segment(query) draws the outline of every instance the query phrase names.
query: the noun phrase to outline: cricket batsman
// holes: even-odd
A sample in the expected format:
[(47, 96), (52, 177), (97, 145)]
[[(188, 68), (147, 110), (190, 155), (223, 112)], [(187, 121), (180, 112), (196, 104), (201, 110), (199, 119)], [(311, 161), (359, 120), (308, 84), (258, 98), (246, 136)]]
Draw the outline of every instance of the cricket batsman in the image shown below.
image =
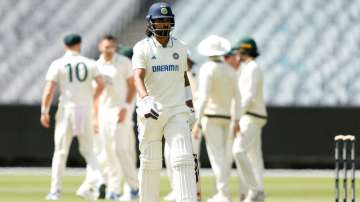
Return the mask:
[(249, 189), (244, 202), (265, 201), (264, 182), (263, 178), (264, 166), (262, 152), (261, 132), (267, 121), (267, 114), (264, 100), (263, 89), (263, 71), (257, 64), (256, 59), (259, 55), (259, 54), (255, 40), (251, 38), (243, 38), (237, 43), (233, 49), (236, 49), (238, 57), (241, 63), (239, 81), (239, 86), (242, 99), (241, 103), (242, 111), (242, 115), (240, 121), (241, 133), (238, 133), (234, 141), (233, 148), (233, 153), (239, 174), (239, 176), (243, 176), (245, 183)]
[[(102, 139), (102, 148), (105, 155), (106, 166), (108, 173), (108, 178), (106, 199), (115, 200), (127, 201), (138, 198), (138, 193), (139, 185), (137, 175), (138, 175), (136, 167), (131, 151), (135, 149), (133, 141), (134, 137), (132, 125), (133, 99), (135, 95), (135, 90), (133, 77), (132, 73), (131, 62), (127, 57), (117, 54), (116, 51), (117, 41), (115, 37), (111, 35), (104, 36), (99, 44), (99, 49), (101, 53), (100, 57), (97, 62), (100, 72), (104, 79), (106, 85), (100, 97), (99, 108), (99, 132)], [(122, 178), (124, 178), (126, 183), (131, 188), (130, 192), (121, 194), (119, 192)]]
[[(58, 108), (55, 119), (56, 120), (54, 140), (55, 147), (52, 161), (51, 184), (50, 192), (45, 199), (50, 200), (58, 200), (60, 195), (63, 173), (65, 169), (68, 153), (73, 137), (77, 137), (79, 142), (79, 148), (80, 152), (87, 162), (88, 169), (95, 171), (99, 166), (95, 155), (93, 151), (93, 129), (97, 131), (98, 123), (97, 118), (98, 114), (97, 105), (99, 97), (104, 87), (104, 83), (96, 65), (94, 61), (85, 57), (80, 55), (81, 47), (81, 36), (76, 34), (69, 34), (64, 39), (66, 54), (53, 62), (50, 66), (46, 76), (47, 82), (42, 96), (41, 115), (40, 121), (43, 127), (50, 128), (50, 119), (49, 110), (56, 88), (59, 87), (60, 93)], [(81, 187), (77, 192), (77, 195), (88, 199), (96, 199), (98, 194), (96, 190), (96, 181), (88, 179), (95, 179), (87, 177)], [(93, 95), (92, 82), (94, 80), (98, 84)]]
[(201, 55), (208, 57), (208, 61), (201, 66), (199, 74), (199, 86), (196, 116), (197, 120), (193, 130), (193, 136), (200, 139), (202, 130), (205, 136), (207, 150), (212, 169), (215, 175), (217, 192), (214, 196), (207, 200), (209, 202), (231, 202), (229, 186), (229, 178), (231, 174), (232, 156), (232, 147), (234, 136), (239, 130), (240, 108), (240, 92), (237, 83), (236, 69), (229, 65), (224, 60), (224, 55), (231, 50), (230, 42), (224, 38), (215, 35), (211, 35), (200, 42), (198, 46), (198, 50)]
[(196, 180), (190, 130), (192, 120), (192, 110), (191, 91), (186, 74), (187, 66), (187, 48), (183, 43), (174, 37), (170, 36), (170, 33), (175, 24), (174, 15), (171, 8), (167, 3), (160, 2), (154, 4), (150, 7), (146, 18), (148, 23), (146, 33), (147, 37), (136, 44), (134, 48), (134, 54), (132, 60), (134, 71), (134, 78), (138, 96), (137, 107), (139, 136), (140, 162), (139, 180), (140, 184), (140, 202), (160, 202), (160, 173), (162, 166), (162, 146), (161, 142), (163, 134), (171, 152), (171, 165), (173, 168), (173, 177), (175, 188), (177, 202), (196, 202)]

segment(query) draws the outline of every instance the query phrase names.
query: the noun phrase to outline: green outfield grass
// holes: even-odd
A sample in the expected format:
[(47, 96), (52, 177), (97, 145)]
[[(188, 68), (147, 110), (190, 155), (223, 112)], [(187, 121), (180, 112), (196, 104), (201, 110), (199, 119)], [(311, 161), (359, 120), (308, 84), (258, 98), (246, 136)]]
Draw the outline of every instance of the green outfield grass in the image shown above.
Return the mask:
[[(266, 180), (267, 202), (333, 202), (334, 192), (333, 178), (322, 178), (318, 177), (314, 178), (304, 177), (267, 177)], [(44, 197), (47, 193), (49, 188), (50, 176), (7, 175), (0, 175), (0, 202), (38, 202), (45, 201)], [(80, 176), (67, 176), (64, 180), (64, 187), (62, 191), (62, 199), (59, 201), (74, 202), (86, 201), (76, 197), (74, 193), (80, 184), (84, 177)], [(203, 198), (206, 199), (214, 193), (214, 179), (211, 177), (202, 177), (201, 181), (202, 185)], [(236, 177), (231, 177), (231, 189), (233, 201), (238, 201), (238, 194), (237, 192), (238, 186)], [(166, 177), (161, 177), (161, 197), (167, 194), (169, 190), (169, 184)], [(357, 199), (360, 199), (360, 192), (358, 190)], [(359, 179), (356, 186), (360, 187)]]

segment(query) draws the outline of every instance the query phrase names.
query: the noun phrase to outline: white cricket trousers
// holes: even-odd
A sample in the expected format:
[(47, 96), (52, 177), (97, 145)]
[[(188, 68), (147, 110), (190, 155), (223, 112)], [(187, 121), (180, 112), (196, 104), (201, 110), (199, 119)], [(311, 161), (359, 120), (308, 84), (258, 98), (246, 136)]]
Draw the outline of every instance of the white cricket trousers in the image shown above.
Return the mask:
[(99, 111), (99, 128), (102, 146), (102, 151), (105, 155), (100, 155), (105, 157), (103, 165), (107, 166), (102, 170), (108, 173), (104, 175), (108, 177), (107, 183), (109, 192), (119, 193), (122, 179), (129, 185), (131, 189), (137, 190), (139, 188), (138, 177), (138, 173), (136, 168), (135, 155), (135, 138), (132, 126), (132, 115), (130, 110), (124, 122), (118, 124), (118, 118), (119, 108), (111, 108), (101, 107)]
[(235, 160), (239, 177), (240, 177), (240, 191), (244, 194), (248, 189), (255, 190), (264, 190), (264, 164), (262, 150), (262, 144), (261, 135), (262, 129), (266, 123), (266, 119), (257, 118), (250, 115), (244, 115), (240, 120), (241, 135), (235, 138), (233, 146), (233, 153)]
[(176, 202), (196, 202), (196, 184), (194, 166), (194, 161), (191, 140), (191, 136), (189, 122), (190, 110), (185, 106), (180, 106), (180, 107), (168, 109), (163, 109), (160, 114), (159, 119), (155, 120), (150, 118), (146, 119), (138, 116), (138, 121), (139, 139), (140, 143), (139, 148), (141, 153), (140, 156), (140, 169), (139, 173), (140, 189), (140, 202), (160, 202), (160, 173), (162, 166), (162, 137), (165, 136), (165, 140), (169, 146), (171, 159), (171, 165), (173, 169), (173, 175), (174, 189), (176, 193)]
[[(93, 175), (90, 173), (87, 174), (87, 176), (97, 177), (97, 186), (99, 187), (103, 184), (108, 184), (109, 174), (109, 167), (107, 163), (105, 151), (104, 153), (104, 147), (103, 138), (100, 134), (96, 134), (93, 139), (94, 149), (95, 154), (97, 159), (99, 163), (99, 170), (96, 172), (100, 174), (98, 175)], [(100, 131), (100, 126), (101, 124), (99, 119), (99, 121), (99, 129)], [(91, 172), (88, 170), (87, 168), (87, 172)]]
[[(174, 188), (172, 177), (172, 168), (170, 163), (171, 161), (169, 145), (166, 143), (165, 142), (164, 155), (165, 161), (167, 174), (169, 178), (171, 189), (172, 191)], [(198, 159), (199, 168), (201, 167), (200, 160), (200, 153), (201, 143), (202, 137), (198, 138), (200, 139), (195, 139), (192, 135), (192, 145), (194, 154), (196, 154)]]
[[(77, 135), (78, 140), (79, 144), (79, 150), (81, 154), (85, 159), (89, 170), (93, 171), (94, 175), (99, 166), (95, 155), (93, 151), (93, 132), (91, 112), (91, 107), (84, 106), (68, 107), (63, 107), (59, 106), (55, 118), (56, 122), (55, 129), (54, 142), (55, 146), (54, 151), (52, 162), (51, 185), (50, 192), (56, 192), (57, 190), (61, 190), (62, 180), (63, 174), (66, 166), (66, 162), (68, 155), (69, 149), (74, 135)], [(83, 184), (90, 188), (96, 186), (96, 182), (93, 177), (86, 177), (86, 178)]]
[(206, 147), (212, 169), (214, 173), (216, 181), (216, 186), (217, 192), (222, 194), (226, 196), (230, 196), (229, 187), (229, 179), (231, 174), (232, 156), (232, 147), (234, 136), (230, 132), (230, 126), (231, 122), (230, 119), (204, 117), (201, 121), (202, 126), (205, 139)]

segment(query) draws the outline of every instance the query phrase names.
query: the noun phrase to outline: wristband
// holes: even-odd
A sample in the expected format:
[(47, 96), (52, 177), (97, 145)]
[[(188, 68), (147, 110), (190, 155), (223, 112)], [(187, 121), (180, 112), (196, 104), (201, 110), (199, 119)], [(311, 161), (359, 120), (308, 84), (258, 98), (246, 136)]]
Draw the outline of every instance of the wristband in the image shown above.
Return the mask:
[(42, 106), (41, 109), (41, 114), (48, 114), (50, 110), (50, 107), (48, 107)]

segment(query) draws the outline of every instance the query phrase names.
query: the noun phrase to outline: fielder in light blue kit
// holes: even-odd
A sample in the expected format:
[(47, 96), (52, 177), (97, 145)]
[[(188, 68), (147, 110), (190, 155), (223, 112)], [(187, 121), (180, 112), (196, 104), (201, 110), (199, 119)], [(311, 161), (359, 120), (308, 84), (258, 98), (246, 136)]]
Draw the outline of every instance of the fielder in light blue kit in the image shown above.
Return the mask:
[(139, 173), (140, 193), (140, 202), (160, 202), (160, 173), (162, 165), (162, 141), (163, 134), (171, 152), (171, 164), (173, 168), (173, 180), (175, 185), (176, 197), (177, 202), (196, 202), (196, 180), (190, 130), (193, 120), (191, 95), (191, 91), (186, 74), (187, 66), (187, 48), (182, 42), (170, 35), (170, 31), (174, 26), (174, 17), (171, 8), (168, 4), (159, 2), (152, 5), (149, 10), (147, 18), (148, 24), (146, 38), (138, 42), (134, 48), (134, 54), (132, 59), (134, 71), (134, 79), (138, 95), (137, 106), (139, 138), (140, 143), (139, 148), (141, 153), (140, 158), (140, 169)]

